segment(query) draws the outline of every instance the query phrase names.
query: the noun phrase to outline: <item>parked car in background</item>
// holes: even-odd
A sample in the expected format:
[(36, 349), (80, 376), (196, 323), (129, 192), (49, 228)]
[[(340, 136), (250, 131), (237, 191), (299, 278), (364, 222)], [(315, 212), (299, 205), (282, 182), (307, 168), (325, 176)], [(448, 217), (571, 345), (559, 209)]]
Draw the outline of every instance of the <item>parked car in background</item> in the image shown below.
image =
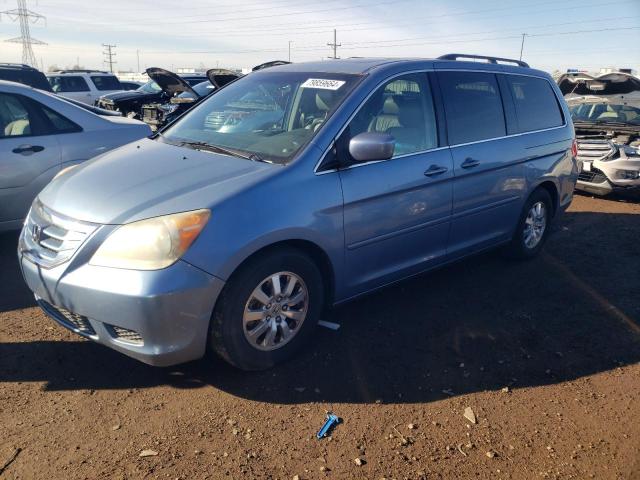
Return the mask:
[[(167, 97), (158, 84), (150, 80), (136, 90), (130, 91), (123, 91), (101, 96), (96, 102), (96, 106), (101, 108), (120, 112), (126, 117), (142, 119), (142, 105), (150, 103), (164, 102)], [(188, 84), (192, 86), (207, 80), (206, 74), (202, 73), (180, 75)]]
[(200, 101), (205, 98), (219, 88), (239, 78), (241, 74), (226, 69), (210, 69), (206, 74), (208, 79), (195, 85), (191, 86), (177, 75), (162, 69), (156, 68), (147, 70), (148, 75), (160, 86), (166, 94), (163, 98), (164, 102), (145, 104), (142, 108), (142, 120), (156, 130), (169, 123)]
[(144, 83), (143, 82), (131, 81), (124, 81), (120, 80), (120, 83), (123, 91), (131, 91), (139, 89)]
[(48, 73), (47, 77), (53, 91), (59, 95), (92, 105), (102, 95), (123, 90), (120, 82), (115, 75), (107, 72), (95, 70), (63, 70), (55, 72)]
[(65, 168), (79, 163), (130, 142), (147, 136), (151, 133), (149, 127), (140, 122), (120, 117), (98, 116), (84, 108), (80, 108), (60, 97), (16, 83), (0, 81), (0, 231), (20, 228), (34, 198), (55, 175)]
[(559, 86), (569, 106), (576, 132), (578, 152), (577, 156), (581, 169), (576, 188), (598, 195), (606, 195), (615, 190), (640, 188), (640, 79), (628, 73), (615, 72), (596, 76), (583, 73), (562, 75), (558, 80)]
[(25, 64), (4, 63), (0, 63), (0, 80), (15, 82), (30, 86), (42, 90), (51, 92), (52, 90), (46, 76), (42, 72), (37, 69)]
[[(153, 365), (169, 365), (202, 357), (208, 347), (242, 369), (265, 369), (287, 358), (313, 336), (323, 306), (344, 302), (373, 290), (492, 247), (505, 246), (512, 257), (530, 258), (541, 252), (553, 220), (571, 203), (577, 174), (574, 133), (569, 111), (555, 82), (547, 73), (529, 68), (524, 62), (484, 57), (489, 63), (461, 62), (455, 54), (436, 60), (398, 59), (352, 59), (285, 65), (251, 73), (206, 98), (152, 138), (138, 141), (71, 170), (50, 183), (36, 198), (20, 237), (19, 256), (24, 278), (45, 312), (63, 326), (87, 338)], [(74, 232), (74, 242), (55, 243), (46, 232)]]

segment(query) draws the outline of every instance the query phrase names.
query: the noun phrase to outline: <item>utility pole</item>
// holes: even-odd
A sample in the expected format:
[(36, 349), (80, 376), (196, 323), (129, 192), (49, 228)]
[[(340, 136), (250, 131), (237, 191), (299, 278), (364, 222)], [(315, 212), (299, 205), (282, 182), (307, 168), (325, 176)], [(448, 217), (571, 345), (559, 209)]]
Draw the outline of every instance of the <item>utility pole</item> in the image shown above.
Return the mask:
[(115, 62), (112, 58), (116, 56), (116, 53), (112, 50), (115, 49), (116, 45), (106, 44), (102, 44), (102, 46), (106, 49), (103, 51), (104, 59), (104, 63), (107, 63), (109, 66), (109, 70), (112, 74), (113, 72), (113, 65), (118, 62)]
[(333, 43), (328, 43), (327, 45), (333, 48), (333, 56), (329, 58), (337, 59), (339, 58), (337, 55), (337, 47), (339, 47), (342, 45), (337, 43), (337, 32), (335, 28), (333, 31)]
[(291, 59), (291, 47), (292, 41), (288, 41), (288, 60), (290, 63)]
[(139, 49), (136, 50), (137, 60), (137, 73), (140, 73), (140, 53)]
[(13, 21), (18, 21), (20, 25), (20, 30), (21, 36), (5, 40), (7, 42), (22, 44), (22, 62), (31, 66), (38, 67), (38, 63), (33, 50), (32, 45), (46, 45), (46, 43), (31, 37), (30, 32), (30, 23), (35, 24), (42, 19), (46, 23), (46, 19), (44, 16), (32, 11), (27, 8), (26, 0), (16, 0), (19, 8), (0, 12), (0, 17), (3, 13)]
[(525, 38), (527, 35), (526, 33), (522, 33), (522, 40), (521, 45), (520, 56), (519, 60), (522, 60), (523, 50), (525, 39)]

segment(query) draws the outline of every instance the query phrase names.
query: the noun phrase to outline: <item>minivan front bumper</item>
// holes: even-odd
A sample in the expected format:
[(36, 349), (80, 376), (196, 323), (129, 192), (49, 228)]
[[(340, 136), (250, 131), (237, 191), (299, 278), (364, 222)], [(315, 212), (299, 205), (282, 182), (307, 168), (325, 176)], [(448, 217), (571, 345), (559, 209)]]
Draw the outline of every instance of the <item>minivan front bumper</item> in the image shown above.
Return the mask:
[(199, 358), (205, 354), (210, 317), (217, 298), (224, 285), (223, 281), (181, 260), (166, 269), (154, 271), (139, 271), (100, 267), (85, 264), (73, 269), (67, 263), (48, 269), (38, 265), (19, 252), (21, 269), (25, 280), (44, 312), (62, 326), (82, 336), (151, 365), (166, 366), (181, 363)]

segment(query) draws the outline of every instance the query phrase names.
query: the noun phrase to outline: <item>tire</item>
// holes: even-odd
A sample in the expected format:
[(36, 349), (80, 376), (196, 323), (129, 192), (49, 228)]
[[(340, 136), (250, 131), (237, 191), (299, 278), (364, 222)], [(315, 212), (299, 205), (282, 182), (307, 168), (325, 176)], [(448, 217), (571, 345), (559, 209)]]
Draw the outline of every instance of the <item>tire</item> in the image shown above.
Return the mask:
[[(289, 358), (310, 338), (316, 327), (324, 304), (324, 286), (322, 276), (317, 266), (305, 253), (293, 248), (278, 248), (252, 259), (237, 270), (227, 283), (217, 302), (210, 324), (210, 346), (215, 352), (232, 365), (243, 370), (261, 370), (269, 368)], [(274, 291), (274, 283), (279, 283), (282, 294), (280, 302)], [(306, 301), (290, 305), (287, 301), (306, 297)], [(293, 292), (286, 296), (291, 280), (295, 279)], [(272, 302), (267, 304), (267, 297)]]
[[(539, 254), (543, 247), (549, 234), (551, 221), (553, 216), (553, 206), (551, 198), (548, 192), (543, 188), (537, 188), (526, 201), (519, 219), (517, 227), (511, 241), (506, 250), (507, 255), (513, 259), (524, 260), (533, 258)], [(534, 211), (534, 207), (540, 212), (539, 204), (545, 215), (544, 226), (540, 233), (539, 227), (540, 223)], [(531, 224), (533, 221), (537, 227), (535, 229)], [(538, 232), (539, 236), (534, 233)]]

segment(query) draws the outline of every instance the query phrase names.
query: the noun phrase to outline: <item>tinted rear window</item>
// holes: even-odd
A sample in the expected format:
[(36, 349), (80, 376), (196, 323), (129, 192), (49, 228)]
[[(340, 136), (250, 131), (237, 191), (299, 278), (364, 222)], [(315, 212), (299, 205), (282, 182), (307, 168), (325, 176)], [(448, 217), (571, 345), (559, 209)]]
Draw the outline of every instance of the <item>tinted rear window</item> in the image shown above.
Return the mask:
[(504, 136), (506, 134), (504, 113), (499, 89), (495, 75), (490, 73), (466, 72), (440, 72), (438, 75), (444, 99), (449, 144), (453, 145)]
[(93, 82), (97, 89), (102, 91), (113, 90), (121, 90), (122, 86), (116, 76), (90, 76)]
[(506, 75), (507, 84), (510, 88), (516, 112), (519, 130), (519, 132), (527, 132), (560, 126), (564, 123), (559, 104), (550, 84), (545, 79), (525, 76), (513, 75)]
[(48, 77), (49, 82), (54, 92), (58, 93), (73, 92), (81, 92), (90, 91), (89, 87), (83, 77), (79, 76), (54, 76), (52, 77)]
[(0, 68), (0, 79), (10, 81), (21, 83), (35, 88), (47, 91), (51, 91), (51, 87), (43, 73), (39, 71), (17, 69), (13, 70), (8, 68)]

